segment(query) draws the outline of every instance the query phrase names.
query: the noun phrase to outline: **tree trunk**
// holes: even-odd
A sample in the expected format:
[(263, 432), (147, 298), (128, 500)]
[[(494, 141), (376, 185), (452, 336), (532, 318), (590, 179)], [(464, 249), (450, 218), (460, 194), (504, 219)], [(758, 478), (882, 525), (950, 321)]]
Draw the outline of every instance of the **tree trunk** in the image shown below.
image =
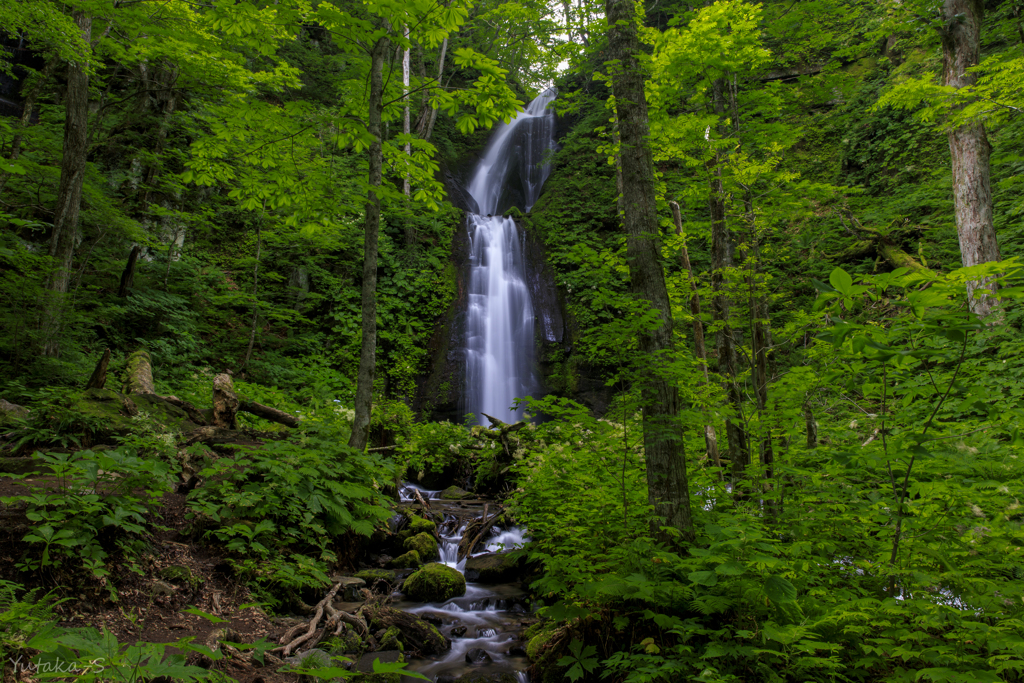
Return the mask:
[[(990, 147), (984, 126), (981, 122), (970, 122), (949, 131), (948, 136), (952, 162), (953, 189), (956, 218), (963, 265), (970, 266), (1001, 260), (994, 226), (990, 171)], [(955, 88), (971, 87), (978, 77), (967, 70), (979, 64), (983, 10), (983, 0), (943, 0), (945, 26), (941, 32), (944, 56), (943, 73), (944, 83)], [(996, 288), (990, 280), (968, 281), (967, 288), (972, 310), (980, 316), (988, 316), (997, 301), (988, 293)]]
[[(36, 101), (43, 88), (52, 76), (60, 60), (58, 56), (54, 55), (48, 59), (44, 67), (35, 78), (26, 79), (26, 87), (23, 93), (24, 102), (22, 112), (12, 142), (9, 160), (16, 161), (19, 157), (21, 152), (24, 129), (31, 125)], [(0, 173), (0, 192), (4, 188), (11, 175), (10, 173)]]
[[(448, 38), (446, 36), (443, 40), (438, 65), (438, 86), (440, 86), (443, 73), (448, 42)], [(436, 120), (437, 112), (437, 108), (432, 108), (431, 111), (428, 124), (423, 139), (429, 142)]]
[(138, 259), (141, 253), (141, 246), (135, 244), (130, 253), (126, 265), (122, 273), (117, 296), (122, 298), (126, 297), (133, 285), (133, 281)]
[(609, 58), (618, 62), (611, 76), (616, 94), (616, 112), (621, 140), (620, 151), (623, 182), (622, 200), (631, 286), (634, 295), (650, 304), (660, 315), (661, 324), (656, 330), (644, 330), (639, 333), (639, 350), (649, 358), (646, 377), (642, 378), (641, 394), (643, 406), (644, 438), (649, 500), (655, 514), (651, 529), (653, 537), (665, 542), (672, 541), (672, 535), (661, 530), (664, 526), (674, 529), (687, 541), (694, 538), (681, 426), (678, 420), (679, 402), (675, 378), (665, 377), (662, 371), (674, 349), (673, 324), (670, 303), (660, 260), (660, 233), (656, 210), (653, 163), (648, 141), (649, 133), (642, 67), (637, 56), (641, 51), (636, 25), (635, 4), (629, 0), (606, 0)]
[(100, 360), (86, 385), (86, 389), (94, 388), (99, 389), (103, 389), (105, 385), (109, 363), (111, 355), (110, 349), (106, 348)]
[[(44, 354), (55, 357), (59, 351), (59, 330), (63, 319), (64, 295), (68, 289), (73, 255), (78, 233), (78, 226), (87, 155), (88, 84), (87, 65), (84, 55), (81, 60), (68, 65), (66, 108), (62, 163), (49, 250), (54, 269), (47, 282), (46, 289), (50, 290), (48, 300), (44, 303), (43, 327), (45, 341)], [(82, 12), (75, 12), (74, 19), (88, 45), (91, 36), (92, 16)]]
[[(676, 201), (669, 202), (678, 234), (683, 240), (680, 255), (681, 264), (689, 278), (692, 294), (690, 300), (690, 308), (693, 321), (693, 329), (695, 350), (703, 376), (702, 386), (709, 384), (709, 376), (703, 324), (701, 317), (701, 308), (697, 282), (693, 274), (684, 235), (680, 207)], [(714, 426), (709, 420), (704, 427), (704, 432), (707, 452), (707, 456), (718, 468), (722, 466), (717, 446), (717, 437)]]
[(215, 376), (213, 383), (213, 427), (232, 430), (237, 429), (237, 414), (239, 406), (239, 400), (233, 389), (233, 382), (230, 375), (223, 373)]
[[(403, 134), (407, 136), (411, 133), (410, 118), (410, 105), (408, 97), (410, 85), (410, 49), (406, 47), (403, 53), (402, 67), (403, 75), (403, 95), (404, 101), (403, 124)], [(408, 198), (411, 193), (411, 188), (408, 174), (405, 174), (403, 180), (403, 192)], [(404, 151), (407, 157), (411, 155), (411, 143), (407, 141), (404, 146)], [(408, 41), (410, 33), (408, 26), (403, 26), (403, 37)], [(410, 235), (407, 231), (407, 240)]]
[(374, 137), (369, 149), (368, 198), (365, 206), (364, 255), (362, 291), (362, 339), (354, 409), (355, 413), (349, 445), (360, 450), (365, 449), (369, 436), (370, 418), (375, 367), (376, 327), (376, 298), (378, 243), (378, 235), (380, 219), (380, 199), (378, 193), (382, 180), (382, 162), (381, 121), (383, 105), (383, 66), (387, 43), (386, 38), (381, 38), (374, 44), (371, 53), (370, 90), (368, 109), (368, 131)]
[[(712, 227), (712, 275), (711, 282), (714, 295), (712, 301), (713, 319), (721, 325), (716, 338), (718, 357), (718, 370), (723, 379), (727, 397), (736, 414), (726, 419), (727, 444), (734, 485), (745, 476), (746, 467), (749, 463), (747, 441), (742, 419), (742, 396), (737, 379), (738, 371), (738, 360), (733, 332), (730, 322), (730, 299), (727, 290), (726, 270), (733, 265), (733, 238), (726, 221), (724, 191), (721, 175), (721, 155), (717, 153), (711, 164), (709, 204)], [(720, 118), (724, 118), (723, 79), (717, 79), (713, 86), (714, 110)]]

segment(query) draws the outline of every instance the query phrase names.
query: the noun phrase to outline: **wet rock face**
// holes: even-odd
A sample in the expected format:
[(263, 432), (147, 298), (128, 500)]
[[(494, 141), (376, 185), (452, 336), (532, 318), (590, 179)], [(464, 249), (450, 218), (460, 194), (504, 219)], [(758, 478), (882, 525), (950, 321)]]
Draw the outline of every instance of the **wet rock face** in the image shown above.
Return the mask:
[(465, 576), (468, 581), (490, 584), (512, 583), (522, 579), (526, 571), (525, 562), (522, 557), (510, 558), (511, 553), (504, 552), (468, 558), (466, 562), (465, 569)]
[(473, 648), (468, 651), (465, 656), (466, 662), (472, 664), (487, 664), (493, 661), (489, 653), (479, 648)]

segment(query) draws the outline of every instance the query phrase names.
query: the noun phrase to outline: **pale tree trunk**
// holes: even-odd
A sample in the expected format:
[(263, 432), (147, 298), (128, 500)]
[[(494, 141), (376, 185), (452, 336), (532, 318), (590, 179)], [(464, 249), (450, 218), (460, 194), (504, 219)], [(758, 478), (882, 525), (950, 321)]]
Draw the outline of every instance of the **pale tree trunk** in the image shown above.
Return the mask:
[(670, 303), (660, 260), (660, 233), (656, 210), (653, 162), (648, 142), (649, 132), (642, 68), (637, 56), (642, 51), (637, 33), (634, 3), (630, 0), (606, 0), (609, 58), (618, 62), (612, 76), (616, 97), (616, 116), (619, 123), (621, 165), (623, 182), (622, 203), (632, 292), (659, 313), (662, 324), (656, 329), (639, 332), (639, 348), (645, 356), (646, 376), (640, 379), (643, 408), (645, 457), (649, 500), (655, 514), (652, 524), (652, 536), (664, 542), (670, 542), (673, 534), (662, 531), (662, 526), (674, 529), (686, 540), (693, 540), (694, 536), (681, 425), (679, 421), (679, 401), (675, 378), (664, 377), (664, 367), (671, 359), (665, 356), (674, 352), (673, 325)]
[[(411, 133), (410, 118), (410, 106), (408, 96), (410, 85), (410, 48), (406, 47), (403, 53), (403, 59), (402, 63), (403, 73), (403, 96), (405, 103), (403, 121), (403, 134), (407, 136)], [(411, 193), (411, 188), (408, 173), (403, 178), (403, 192), (408, 198)], [(411, 143), (407, 141), (404, 147), (404, 151), (407, 157), (411, 157)], [(403, 26), (403, 37), (408, 41), (410, 33), (408, 26)]]
[[(443, 40), (438, 65), (438, 81), (437, 85), (440, 86), (443, 73), (448, 41), (446, 36)], [(432, 106), (428, 124), (423, 139), (429, 141), (436, 121), (437, 109)]]
[[(672, 211), (677, 233), (683, 240), (680, 255), (681, 264), (688, 276), (691, 287), (690, 308), (693, 321), (693, 328), (695, 352), (698, 359), (703, 377), (701, 386), (705, 386), (710, 383), (703, 323), (701, 319), (701, 306), (697, 282), (693, 274), (683, 231), (681, 211), (678, 202), (669, 202)], [(722, 467), (717, 445), (717, 435), (713, 424), (709, 419), (704, 428), (707, 456), (718, 468)]]
[(362, 285), (362, 339), (354, 409), (355, 413), (349, 445), (360, 450), (365, 449), (369, 434), (373, 387), (375, 372), (376, 322), (376, 296), (379, 224), (380, 220), (380, 199), (378, 190), (382, 182), (382, 154), (381, 123), (383, 103), (383, 65), (388, 41), (382, 37), (371, 48), (370, 88), (368, 108), (368, 130), (373, 139), (369, 149), (369, 164), (368, 179), (370, 187), (365, 207), (363, 276)]
[[(984, 126), (981, 122), (970, 122), (949, 131), (948, 136), (951, 155), (955, 213), (963, 265), (970, 266), (1001, 260), (994, 226), (990, 171), (990, 147)], [(944, 84), (957, 88), (973, 85), (977, 76), (967, 71), (979, 63), (983, 4), (982, 0), (943, 0), (945, 26), (941, 32), (944, 56), (943, 73)], [(995, 283), (983, 280), (968, 282), (967, 287), (972, 310), (980, 316), (988, 316), (997, 300), (988, 293), (995, 290)]]
[[(68, 290), (72, 260), (77, 239), (82, 193), (86, 168), (88, 104), (89, 91), (86, 56), (82, 55), (79, 60), (68, 65), (66, 111), (61, 170), (53, 226), (49, 247), (54, 269), (46, 284), (47, 294), (43, 312), (44, 354), (55, 357), (59, 352), (59, 335), (63, 317), (64, 297)], [(85, 44), (90, 44), (92, 17), (82, 12), (76, 12), (73, 19), (82, 32)]]

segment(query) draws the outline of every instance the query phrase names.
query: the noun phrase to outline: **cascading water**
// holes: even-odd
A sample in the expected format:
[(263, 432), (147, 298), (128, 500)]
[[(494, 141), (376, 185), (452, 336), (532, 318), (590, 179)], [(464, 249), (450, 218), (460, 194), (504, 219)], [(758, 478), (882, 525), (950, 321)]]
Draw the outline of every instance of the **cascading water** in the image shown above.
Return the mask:
[(468, 291), (465, 412), (474, 413), (479, 423), (484, 424), (483, 412), (510, 423), (521, 418), (522, 408), (510, 412), (514, 398), (535, 394), (538, 384), (534, 376), (534, 312), (526, 277), (524, 238), (512, 218), (501, 217), (500, 213), (519, 200), (527, 213), (532, 208), (550, 171), (544, 155), (554, 147), (555, 115), (547, 108), (557, 93), (551, 88), (536, 98), (508, 124), (498, 127), (477, 166), (467, 190), (476, 210), (467, 219), (470, 244), (470, 271)]

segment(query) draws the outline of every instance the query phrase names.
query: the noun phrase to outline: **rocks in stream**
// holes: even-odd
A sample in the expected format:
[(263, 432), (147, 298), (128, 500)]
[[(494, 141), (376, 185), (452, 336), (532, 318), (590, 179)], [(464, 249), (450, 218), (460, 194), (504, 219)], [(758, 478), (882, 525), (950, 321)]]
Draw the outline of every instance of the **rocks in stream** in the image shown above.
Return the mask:
[(422, 563), (419, 553), (415, 550), (410, 550), (387, 563), (389, 567), (398, 569), (403, 568), (418, 568)]
[(443, 490), (440, 495), (441, 499), (448, 500), (461, 500), (472, 499), (476, 497), (475, 494), (466, 491), (456, 486), (451, 486)]
[(356, 573), (354, 576), (363, 580), (368, 588), (375, 594), (390, 594), (398, 583), (397, 575), (394, 571), (383, 569), (368, 569)]
[(483, 671), (460, 675), (452, 674), (441, 674), (435, 679), (435, 683), (518, 683), (519, 679), (512, 672), (488, 673)]
[(511, 583), (522, 579), (526, 571), (526, 560), (521, 553), (517, 554), (510, 552), (502, 552), (468, 558), (465, 567), (465, 576), (468, 581), (489, 584)]
[(446, 638), (432, 625), (410, 613), (384, 606), (373, 604), (366, 611), (372, 629), (378, 632), (384, 628), (386, 633), (396, 628), (396, 637), (404, 646), (405, 651), (414, 651), (419, 654), (428, 656), (442, 653), (448, 650), (450, 646), (450, 640)]
[(473, 648), (468, 651), (465, 656), (465, 661), (470, 664), (487, 664), (493, 661), (489, 653), (479, 648)]
[(416, 551), (421, 561), (431, 561), (440, 559), (438, 544), (436, 540), (432, 534), (428, 532), (422, 532), (404, 540), (403, 547), (408, 551)]
[(439, 563), (432, 563), (424, 566), (406, 579), (403, 585), (403, 591), (409, 599), (421, 602), (442, 602), (452, 598), (466, 595), (466, 578), (455, 569)]
[(455, 627), (451, 629), (451, 636), (454, 638), (461, 638), (465, 636), (467, 632), (467, 628), (465, 625), (461, 625)]

